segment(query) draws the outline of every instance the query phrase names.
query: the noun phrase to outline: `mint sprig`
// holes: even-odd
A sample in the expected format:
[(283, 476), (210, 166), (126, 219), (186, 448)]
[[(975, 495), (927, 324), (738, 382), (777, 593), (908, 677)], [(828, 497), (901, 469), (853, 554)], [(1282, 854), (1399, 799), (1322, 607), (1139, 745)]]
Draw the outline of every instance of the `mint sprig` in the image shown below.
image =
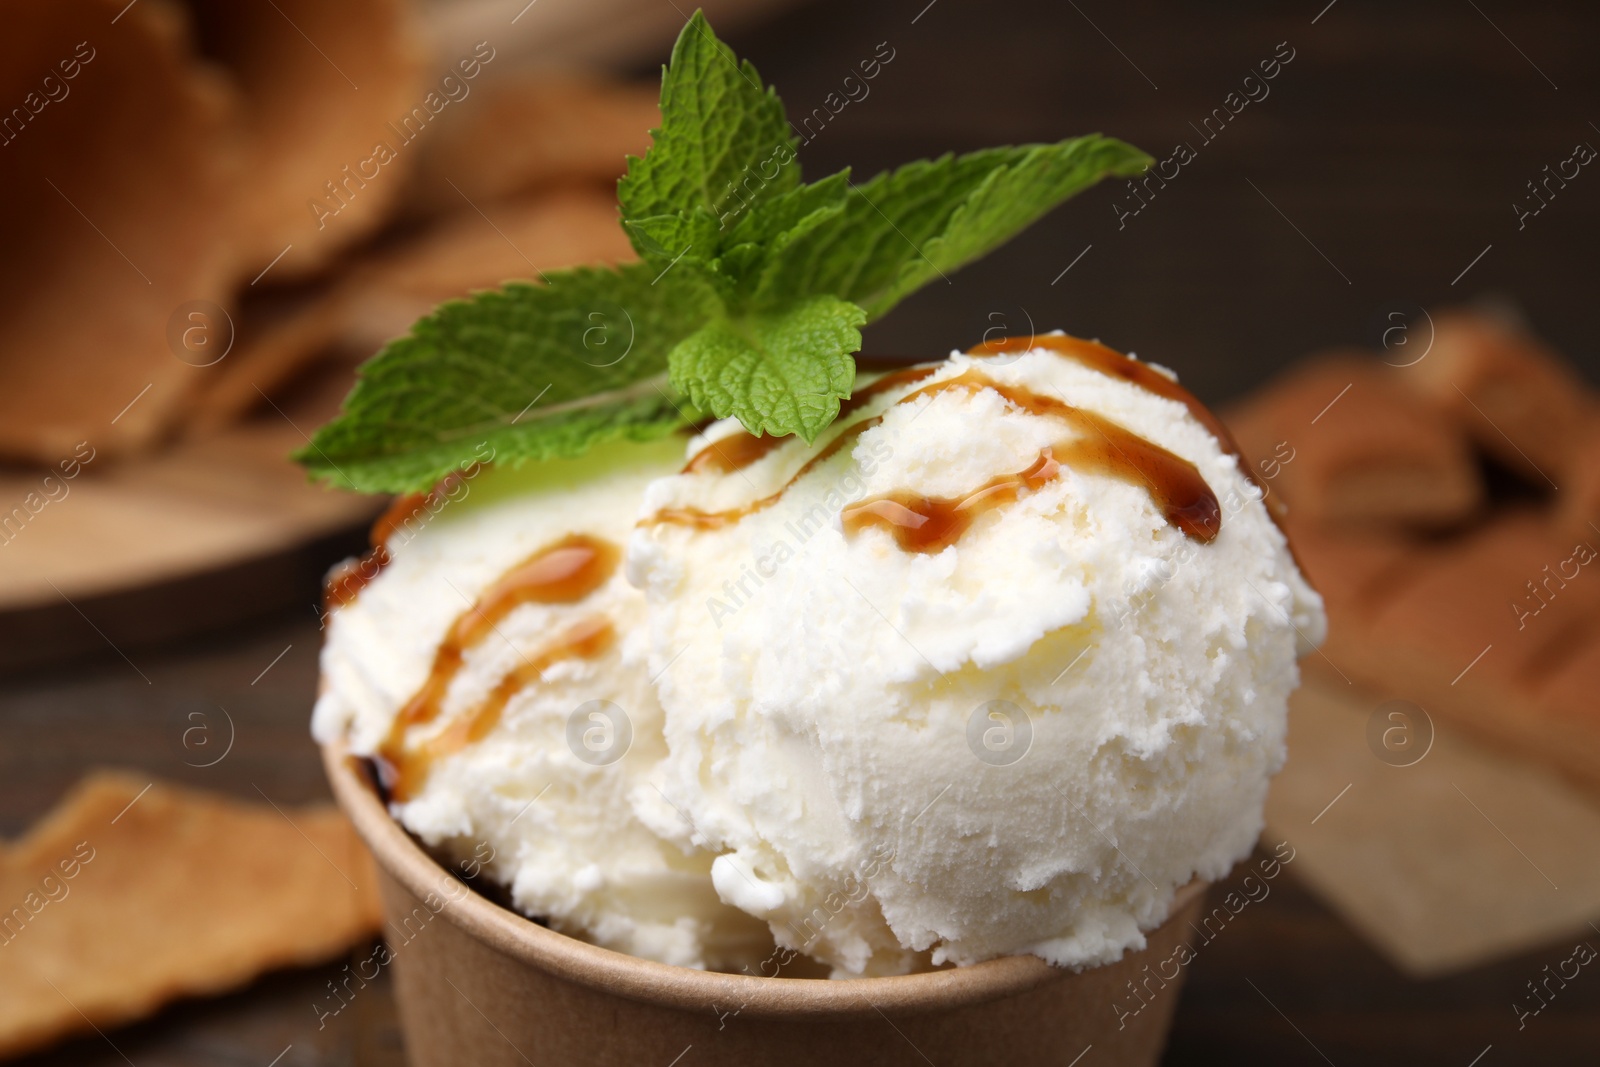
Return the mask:
[(797, 432), (809, 441), (837, 417), (841, 398), (849, 395), (854, 375), (853, 353), (861, 346), (859, 328), (867, 317), (861, 307), (829, 295), (819, 295), (806, 300), (788, 303), (775, 312), (720, 316), (680, 343), (671, 354), (672, 376), (697, 408), (738, 418), (751, 433), (779, 436)]
[[(730, 48), (715, 38), (702, 14), (697, 11), (681, 31), (664, 74), (660, 102), (662, 125), (652, 132), (653, 145), (644, 158), (628, 157), (628, 172), (618, 185), (619, 202), (630, 234), (636, 222), (662, 217), (698, 216), (708, 219), (716, 229), (726, 212), (779, 195), (800, 184), (798, 168), (776, 162), (777, 158), (793, 161), (796, 145), (780, 100), (771, 88), (763, 86), (753, 65), (736, 57)], [(770, 159), (769, 173), (754, 172)]]
[(411, 492), (483, 457), (485, 445), (504, 465), (578, 454), (606, 438), (652, 438), (702, 416), (736, 417), (752, 432), (814, 439), (833, 420), (852, 387), (861, 326), (887, 313), (907, 295), (991, 251), (1064, 200), (1107, 176), (1136, 176), (1150, 157), (1122, 142), (1096, 135), (1049, 144), (997, 148), (910, 164), (857, 184), (847, 170), (805, 185), (781, 103), (748, 62), (740, 61), (697, 13), (685, 25), (662, 77), (662, 122), (645, 157), (631, 158), (619, 188), (620, 219), (642, 261), (616, 270), (588, 268), (546, 274), (547, 284), (518, 283), (441, 306), (365, 364), (343, 410), (297, 457), (318, 479), (364, 491)]
[(511, 283), (501, 290), (443, 304), (365, 364), (340, 416), (320, 429), (296, 457), (315, 476), (337, 486), (364, 492), (404, 492), (425, 489), (447, 474), (493, 455), (494, 462), (515, 466), (525, 461), (574, 456), (607, 439), (647, 440), (667, 433), (696, 416), (667, 383), (668, 352), (715, 313), (716, 296), (692, 274), (659, 279), (647, 264), (632, 264), (616, 269), (584, 268), (546, 273), (547, 284)]
[(912, 163), (852, 187), (837, 216), (790, 239), (766, 265), (756, 295), (759, 302), (770, 303), (816, 293), (834, 294), (864, 306), (871, 320), (883, 316), (907, 295), (988, 253), (1069, 197), (1109, 175), (1134, 175), (1148, 163), (1146, 155), (1119, 141), (1096, 135), (1056, 143), (1000, 148)]

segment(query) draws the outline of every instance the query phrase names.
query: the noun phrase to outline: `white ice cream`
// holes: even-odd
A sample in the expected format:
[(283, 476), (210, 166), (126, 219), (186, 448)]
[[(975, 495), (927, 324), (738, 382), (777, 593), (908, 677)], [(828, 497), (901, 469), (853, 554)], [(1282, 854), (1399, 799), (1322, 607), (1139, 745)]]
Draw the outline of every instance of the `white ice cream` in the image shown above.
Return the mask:
[[(649, 598), (651, 665), (666, 714), (665, 804), (635, 809), (659, 834), (717, 855), (712, 874), (722, 899), (770, 923), (775, 938), (848, 974), (897, 973), (931, 962), (966, 963), (1026, 951), (1071, 968), (1114, 961), (1164, 919), (1175, 889), (1194, 878), (1220, 879), (1258, 837), (1268, 780), (1285, 759), (1286, 698), (1297, 682), (1296, 660), (1325, 630), (1320, 599), (1305, 583), (1253, 485), (1183, 404), (1042, 350), (1006, 362), (954, 356), (935, 378), (891, 391), (829, 429), (813, 448), (793, 440), (740, 472), (676, 474), (648, 486), (644, 516), (671, 508), (725, 511), (773, 493), (846, 426), (882, 412), (884, 420), (793, 484), (778, 503), (717, 529), (647, 523), (632, 534), (627, 568)], [(1048, 484), (984, 515), (952, 546), (931, 555), (905, 551), (881, 528), (845, 534), (838, 516), (849, 502), (897, 490), (952, 497), (1027, 465), (1072, 430), (1060, 419), (1023, 412), (992, 390), (944, 392), (897, 405), (898, 397), (969, 368), (1095, 413), (1194, 463), (1223, 506), (1220, 535), (1203, 545), (1169, 525), (1142, 486), (1068, 468)], [(447, 833), (460, 808), (440, 798), (425, 825)], [(706, 436), (714, 440), (738, 429), (719, 423)]]
[[(617, 641), (597, 657), (554, 660), (539, 680), (515, 693), (489, 735), (437, 761), (413, 798), (393, 806), (395, 817), (464, 875), (505, 885), (517, 909), (602, 946), (669, 963), (729, 968), (760, 957), (771, 944), (764, 927), (717, 900), (710, 875), (711, 855), (688, 846), (686, 833), (669, 842), (646, 827), (678, 819), (656, 785), (665, 751), (661, 712), (645, 664), (644, 600), (620, 569), (578, 604), (521, 604), (465, 652), (464, 665), (447, 691), (438, 725), (411, 728), (420, 740), (466, 714), (520, 665), (535, 660), (575, 624), (604, 617), (617, 630)], [(322, 657), (323, 691), (315, 710), (313, 732), (322, 742), (344, 737), (356, 754), (373, 755), (384, 741), (399, 710), (422, 688), (442, 639), (484, 591), (522, 560), (573, 533), (588, 533), (623, 546), (633, 526), (645, 484), (681, 463), (683, 441), (679, 437), (650, 446), (624, 444), (598, 449), (581, 460), (551, 462), (523, 471), (486, 470), (456, 487), (453, 502), (389, 542), (393, 560), (349, 605), (332, 613)]]

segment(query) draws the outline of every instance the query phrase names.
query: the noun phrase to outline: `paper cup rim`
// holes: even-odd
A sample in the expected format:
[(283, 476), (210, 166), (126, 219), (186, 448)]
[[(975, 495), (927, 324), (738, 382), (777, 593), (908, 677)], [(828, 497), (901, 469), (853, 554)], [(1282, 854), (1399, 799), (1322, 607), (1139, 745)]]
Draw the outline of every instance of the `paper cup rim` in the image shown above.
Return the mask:
[[(972, 965), (908, 975), (837, 980), (756, 976), (697, 970), (643, 959), (581, 941), (532, 921), (471, 890), (429, 855), (392, 817), (365, 774), (358, 771), (343, 742), (322, 745), (324, 767), (336, 800), (383, 870), (419, 901), (443, 900), (438, 914), (477, 940), (526, 965), (586, 987), (644, 1003), (685, 1010), (702, 1010), (710, 1003), (739, 1007), (740, 1013), (771, 1018), (932, 1011), (971, 1005), (1022, 993), (1048, 983), (1091, 973), (1064, 970), (1031, 955), (1007, 956)], [(1178, 889), (1169, 912), (1175, 913), (1207, 887), (1197, 879)]]

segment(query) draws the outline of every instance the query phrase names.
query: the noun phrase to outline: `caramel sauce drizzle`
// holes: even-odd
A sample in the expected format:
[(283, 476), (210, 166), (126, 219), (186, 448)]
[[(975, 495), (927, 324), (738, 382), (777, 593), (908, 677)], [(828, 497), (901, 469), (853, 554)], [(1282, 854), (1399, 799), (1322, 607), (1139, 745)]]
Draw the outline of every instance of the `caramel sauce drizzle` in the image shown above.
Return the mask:
[[(936, 552), (958, 540), (980, 514), (1014, 500), (1056, 478), (1062, 466), (1109, 475), (1144, 487), (1168, 521), (1197, 542), (1210, 543), (1221, 529), (1221, 507), (1215, 495), (1192, 463), (1106, 419), (1047, 396), (993, 381), (985, 375), (970, 370), (954, 378), (916, 389), (896, 402), (903, 405), (921, 396), (956, 389), (993, 389), (1013, 405), (1034, 414), (1062, 419), (1081, 431), (1078, 436), (1049, 446), (1024, 470), (997, 476), (970, 493), (954, 498), (932, 498), (907, 492), (887, 494), (846, 508), (840, 517), (847, 535), (871, 524), (889, 529), (903, 551)], [(883, 419), (880, 414), (848, 428), (805, 464), (777, 491), (735, 508), (712, 512), (688, 507), (663, 509), (645, 522), (719, 529), (773, 505), (808, 472)], [(926, 379), (943, 365), (918, 366), (886, 376), (854, 395), (841, 411), (858, 409), (874, 396), (894, 387)], [(1188, 394), (1166, 377), (1107, 348), (1104, 353), (1139, 370), (1115, 369), (1118, 375), (1141, 384), (1146, 376), (1162, 383), (1163, 394), (1178, 399)], [(704, 450), (689, 462), (691, 469), (705, 454)], [(1205, 424), (1218, 423), (1207, 410)], [(990, 354), (1001, 352), (996, 341)]]
[(1045, 349), (1107, 375), (1130, 382), (1156, 395), (1182, 403), (1194, 418), (1210, 431), (1228, 455), (1239, 456), (1239, 450), (1227, 427), (1196, 397), (1179, 383), (1147, 364), (1094, 341), (1063, 335), (1053, 334), (1033, 337), (1009, 337), (983, 343), (968, 351), (966, 355), (979, 358), (1021, 353), (1036, 349)]
[(844, 445), (855, 440), (862, 432), (881, 421), (881, 415), (863, 421), (848, 428), (808, 461), (777, 491), (738, 507), (719, 511), (710, 511), (689, 507), (663, 509), (640, 521), (642, 525), (676, 525), (705, 530), (722, 528), (776, 504), (792, 486), (819, 464), (836, 454)]
[(681, 473), (699, 473), (704, 472), (728, 474), (752, 465), (785, 442), (786, 438), (754, 434), (741, 430), (707, 445), (695, 454), (683, 467)]
[(889, 373), (853, 393), (850, 397), (841, 403), (838, 417), (842, 418), (855, 412), (881, 394), (897, 387), (922, 381), (943, 369), (944, 363), (932, 363), (913, 366)]
[(1017, 499), (1054, 479), (1063, 467), (1111, 476), (1143, 487), (1168, 521), (1194, 540), (1209, 544), (1220, 532), (1221, 510), (1218, 500), (1192, 463), (1104, 418), (1054, 398), (993, 381), (984, 375), (970, 370), (954, 378), (918, 389), (901, 400), (902, 404), (922, 395), (958, 389), (974, 392), (988, 388), (1030, 414), (1062, 419), (1080, 431), (1079, 435), (1045, 447), (1034, 462), (1022, 470), (997, 476), (962, 497), (928, 497), (907, 492), (892, 493), (845, 508), (840, 517), (847, 535), (871, 525), (888, 529), (904, 551), (934, 553), (956, 542), (980, 515)]
[(426, 493), (412, 493), (397, 497), (373, 524), (369, 533), (369, 551), (354, 559), (344, 561), (329, 573), (323, 585), (323, 603), (325, 612), (354, 603), (362, 589), (389, 565), (392, 559), (388, 544), (396, 531), (408, 524), (422, 512), (434, 510), (435, 502), (448, 497), (465, 476), (458, 471), (448, 475)]
[(473, 606), (457, 618), (437, 650), (427, 680), (397, 715), (376, 760), (391, 799), (404, 802), (419, 791), (434, 761), (485, 737), (496, 724), (510, 699), (560, 660), (597, 657), (613, 644), (617, 635), (609, 620), (598, 616), (574, 623), (551, 644), (522, 662), (484, 699), (421, 744), (408, 747), (405, 737), (411, 728), (432, 723), (440, 716), (448, 689), (464, 664), (466, 651), (484, 639), (510, 612), (527, 603), (568, 604), (583, 600), (614, 575), (621, 555), (616, 545), (585, 534), (573, 534), (539, 550), (502, 576), (480, 596)]
[(1036, 349), (1046, 349), (1102, 373), (1128, 381), (1156, 395), (1182, 403), (1194, 418), (1214, 436), (1224, 452), (1238, 459), (1240, 469), (1263, 493), (1269, 515), (1277, 525), (1282, 526), (1283, 506), (1281, 499), (1271, 495), (1255, 468), (1245, 460), (1235, 440), (1223, 422), (1194, 395), (1178, 383), (1145, 363), (1127, 356), (1097, 342), (1069, 336), (1052, 334), (1032, 337), (1009, 337), (983, 343), (970, 350), (967, 355), (978, 358), (1020, 353)]
[(362, 589), (390, 563), (391, 557), (387, 545), (394, 532), (427, 508), (434, 494), (446, 491), (449, 487), (446, 481), (428, 494), (414, 493), (396, 498), (374, 523), (369, 535), (370, 550), (357, 558), (344, 561), (328, 574), (323, 587), (324, 611), (346, 606), (355, 601)]
[(459, 479), (459, 475), (450, 475), (427, 493), (411, 493), (396, 498), (374, 523), (369, 534), (370, 543), (375, 547), (386, 547), (394, 533), (427, 507), (436, 497), (448, 495)]
[[(792, 485), (881, 420), (881, 415), (849, 427), (806, 463), (777, 491), (737, 508), (712, 512), (694, 508), (666, 508), (641, 521), (641, 525), (667, 524), (702, 529), (721, 528), (777, 503)], [(730, 473), (756, 461), (790, 438), (757, 437), (742, 431), (707, 446), (696, 454), (682, 470), (686, 473), (709, 471)], [(918, 365), (893, 372), (854, 392), (850, 398), (841, 403), (839, 417), (852, 413), (883, 393), (898, 386), (923, 380), (937, 372), (943, 364)], [(747, 462), (731, 463), (732, 457), (748, 457)]]
[(902, 550), (924, 553), (940, 551), (960, 538), (980, 514), (1002, 504), (1015, 501), (1025, 492), (1040, 488), (1058, 474), (1061, 466), (1050, 447), (1042, 449), (1037, 460), (1024, 470), (998, 476), (964, 496), (952, 498), (934, 498), (908, 492), (891, 493), (845, 508), (840, 516), (846, 535), (853, 535), (868, 526), (880, 526), (889, 530)]
[[(682, 469), (682, 473), (714, 472), (723, 474), (732, 473), (751, 465), (791, 438), (756, 435), (741, 430), (709, 444), (696, 453)], [(841, 403), (838, 418), (842, 418), (854, 412), (882, 393), (902, 385), (923, 380), (940, 370), (943, 364), (927, 364), (902, 369), (887, 374), (855, 392)]]
[(389, 562), (388, 550), (378, 545), (359, 557), (344, 560), (334, 567), (325, 578), (323, 586), (323, 608), (325, 614), (337, 608), (346, 607), (357, 599), (361, 591)]

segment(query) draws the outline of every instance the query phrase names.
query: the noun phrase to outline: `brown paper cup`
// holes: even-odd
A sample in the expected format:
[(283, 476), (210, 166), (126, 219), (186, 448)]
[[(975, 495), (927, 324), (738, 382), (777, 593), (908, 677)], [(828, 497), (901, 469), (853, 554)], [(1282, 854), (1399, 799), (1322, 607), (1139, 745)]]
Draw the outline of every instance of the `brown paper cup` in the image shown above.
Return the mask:
[(593, 1065), (790, 1065), (809, 1064), (1067, 1065), (1092, 1047), (1092, 1064), (1149, 1067), (1158, 1062), (1184, 977), (1161, 977), (1204, 899), (1203, 882), (1180, 888), (1168, 921), (1148, 935), (1148, 946), (1115, 964), (1078, 973), (1059, 970), (1032, 956), (1007, 957), (972, 966), (905, 976), (834, 981), (709, 973), (648, 961), (594, 946), (540, 926), (474, 892), (436, 862), (390, 817), (364, 770), (337, 745), (324, 748), (324, 763), (336, 797), (375, 856), (389, 942), (359, 969), (369, 980), (382, 966), (393, 966), (401, 1022), (413, 1067), (493, 1067), (551, 1063)]

